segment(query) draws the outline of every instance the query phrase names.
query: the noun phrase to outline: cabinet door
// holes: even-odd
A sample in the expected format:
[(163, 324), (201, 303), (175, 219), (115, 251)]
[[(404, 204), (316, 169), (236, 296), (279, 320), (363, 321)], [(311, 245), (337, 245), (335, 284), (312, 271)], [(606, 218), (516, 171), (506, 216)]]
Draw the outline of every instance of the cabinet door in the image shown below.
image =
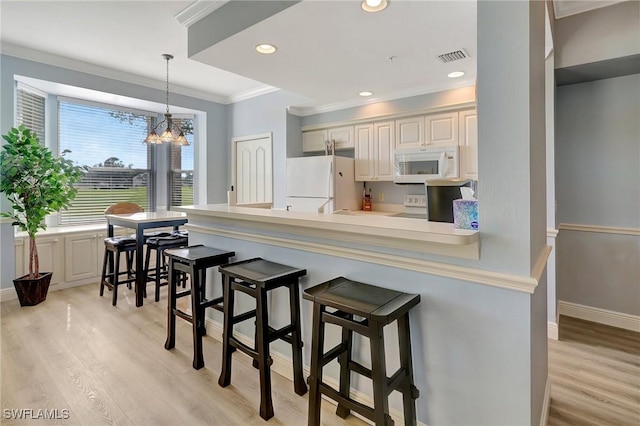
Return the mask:
[(459, 143), (460, 149), (460, 177), (478, 180), (478, 146), (477, 123), (477, 114), (475, 110), (468, 110), (459, 112), (460, 139)]
[(333, 128), (328, 130), (328, 141), (335, 141), (335, 149), (350, 149), (354, 148), (354, 126), (343, 126), (345, 127)]
[(424, 145), (424, 116), (417, 116), (404, 119), (395, 120), (395, 135), (396, 139), (395, 144), (395, 149), (418, 148)]
[(425, 116), (426, 142), (427, 146), (449, 145), (458, 145), (458, 112), (451, 112), (447, 113), (429, 115)]
[[(62, 281), (64, 273), (63, 244), (59, 237), (37, 237), (36, 242), (39, 260), (39, 268), (40, 272), (53, 272), (51, 284), (56, 284)], [(29, 273), (29, 240), (25, 237), (24, 244), (24, 266), (25, 274)]]
[(98, 258), (96, 241), (98, 236), (94, 233), (89, 234), (82, 234), (65, 236), (65, 278), (67, 282), (73, 281), (81, 279), (94, 277), (98, 275)]
[(373, 148), (373, 124), (355, 125), (355, 147), (354, 151), (355, 165), (355, 181), (369, 181), (373, 179), (374, 175), (374, 168), (375, 158)]
[(393, 181), (393, 176), (394, 160), (393, 156), (394, 152), (394, 134), (395, 128), (393, 120), (386, 122), (374, 123), (374, 148), (376, 156), (375, 180), (384, 181)]
[(318, 130), (314, 131), (303, 132), (303, 152), (308, 152), (325, 151), (325, 143), (328, 139), (328, 134), (327, 130)]

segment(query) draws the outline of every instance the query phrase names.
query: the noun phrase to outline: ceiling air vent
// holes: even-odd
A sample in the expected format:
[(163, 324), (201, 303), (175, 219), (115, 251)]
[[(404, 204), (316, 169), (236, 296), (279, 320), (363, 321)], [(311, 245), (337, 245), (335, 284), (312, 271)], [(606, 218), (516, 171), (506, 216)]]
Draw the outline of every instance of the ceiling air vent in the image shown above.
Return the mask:
[(458, 50), (439, 55), (438, 56), (438, 57), (443, 63), (447, 63), (467, 58), (470, 56), (463, 50), (465, 49), (461, 49), (459, 50)]

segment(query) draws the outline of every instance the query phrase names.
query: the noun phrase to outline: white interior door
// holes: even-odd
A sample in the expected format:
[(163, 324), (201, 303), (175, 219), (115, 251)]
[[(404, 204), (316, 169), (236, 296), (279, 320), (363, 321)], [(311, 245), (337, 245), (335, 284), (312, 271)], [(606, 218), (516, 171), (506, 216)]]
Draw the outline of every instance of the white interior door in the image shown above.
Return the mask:
[(234, 186), (236, 191), (237, 204), (258, 203), (273, 203), (273, 197), (272, 184), (273, 180), (272, 159), (272, 137), (270, 133), (268, 134), (256, 135), (233, 139)]

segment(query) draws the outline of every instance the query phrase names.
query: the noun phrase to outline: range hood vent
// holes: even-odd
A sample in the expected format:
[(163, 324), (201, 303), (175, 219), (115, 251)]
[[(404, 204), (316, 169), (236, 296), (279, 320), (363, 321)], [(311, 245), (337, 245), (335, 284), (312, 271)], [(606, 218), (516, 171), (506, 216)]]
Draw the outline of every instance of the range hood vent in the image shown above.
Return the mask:
[(458, 50), (438, 55), (438, 58), (444, 63), (446, 63), (468, 58), (469, 56), (464, 49), (459, 49), (461, 50)]

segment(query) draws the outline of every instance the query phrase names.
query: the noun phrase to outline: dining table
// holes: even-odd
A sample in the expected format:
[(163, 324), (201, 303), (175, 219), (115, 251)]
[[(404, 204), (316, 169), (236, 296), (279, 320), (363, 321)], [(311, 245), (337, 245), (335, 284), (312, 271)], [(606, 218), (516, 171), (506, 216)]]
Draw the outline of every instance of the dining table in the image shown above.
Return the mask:
[(143, 297), (146, 284), (146, 279), (144, 271), (144, 230), (155, 228), (173, 227), (174, 230), (178, 230), (179, 226), (183, 225), (187, 223), (187, 217), (185, 213), (166, 210), (167, 211), (146, 212), (142, 212), (126, 214), (106, 214), (107, 226), (107, 233), (108, 237), (114, 237), (114, 226), (126, 227), (135, 230), (136, 245), (135, 266), (136, 275), (135, 278), (135, 293), (136, 307), (143, 306)]

